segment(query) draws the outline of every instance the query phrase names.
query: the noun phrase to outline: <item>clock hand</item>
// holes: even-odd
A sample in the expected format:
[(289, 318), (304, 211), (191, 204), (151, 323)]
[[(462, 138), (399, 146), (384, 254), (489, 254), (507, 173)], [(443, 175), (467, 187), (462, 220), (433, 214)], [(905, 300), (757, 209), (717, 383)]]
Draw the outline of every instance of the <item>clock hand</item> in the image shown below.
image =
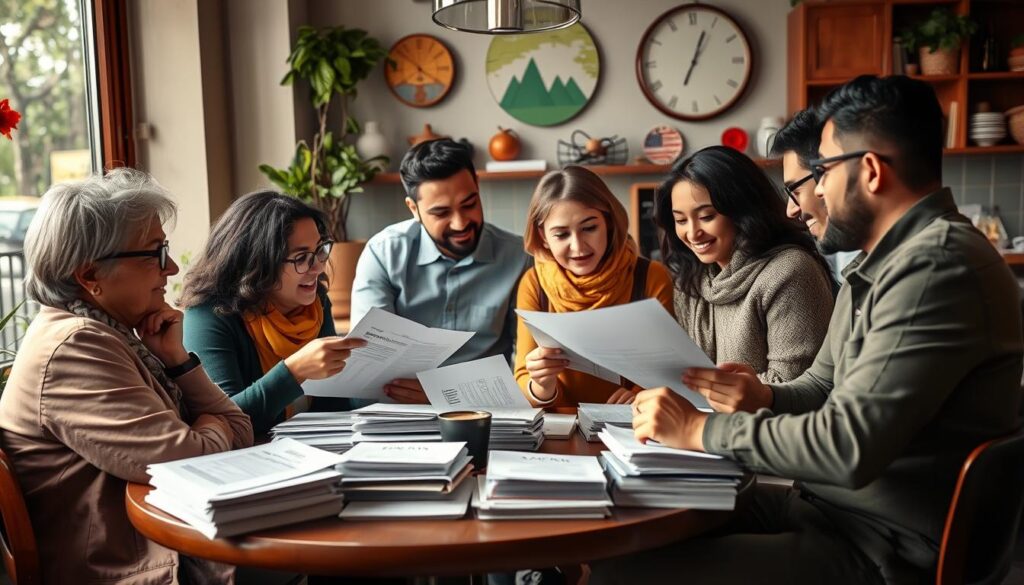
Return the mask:
[(702, 31), (700, 36), (693, 56), (691, 62), (684, 79), (684, 86), (688, 85), (688, 82), (692, 73), (693, 69), (696, 64), (701, 51), (701, 48), (706, 35), (706, 31)]

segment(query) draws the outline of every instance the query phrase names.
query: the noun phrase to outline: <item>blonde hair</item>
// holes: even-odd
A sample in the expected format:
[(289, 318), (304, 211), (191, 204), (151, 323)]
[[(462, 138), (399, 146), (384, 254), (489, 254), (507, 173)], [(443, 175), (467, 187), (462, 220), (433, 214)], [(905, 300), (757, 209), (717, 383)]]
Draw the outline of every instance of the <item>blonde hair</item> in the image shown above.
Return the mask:
[(628, 232), (628, 216), (626, 210), (598, 175), (581, 166), (568, 166), (561, 170), (550, 172), (543, 176), (533, 194), (528, 211), (527, 225), (524, 237), (524, 246), (527, 253), (544, 260), (553, 260), (544, 245), (542, 233), (543, 224), (555, 204), (565, 201), (572, 201), (601, 212), (606, 221), (608, 232), (608, 247), (605, 258), (617, 252), (631, 241)]

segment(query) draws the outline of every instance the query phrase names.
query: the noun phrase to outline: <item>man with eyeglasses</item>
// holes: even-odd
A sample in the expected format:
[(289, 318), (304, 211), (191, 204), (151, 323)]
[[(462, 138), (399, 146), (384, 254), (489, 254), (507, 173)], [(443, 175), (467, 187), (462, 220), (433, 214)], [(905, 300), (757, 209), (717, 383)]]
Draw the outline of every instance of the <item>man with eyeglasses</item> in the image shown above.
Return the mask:
[[(353, 285), (351, 319), (354, 324), (373, 307), (379, 307), (427, 326), (474, 332), (474, 336), (448, 360), (447, 365), (494, 355), (511, 355), (516, 327), (514, 310), (515, 290), (521, 276), (532, 260), (524, 252), (522, 238), (485, 222), (477, 177), (470, 152), (464, 146), (447, 138), (421, 143), (409, 150), (401, 162), (400, 174), (406, 193), (405, 203), (413, 218), (387, 227), (370, 239), (359, 260)], [(426, 403), (426, 397), (416, 379), (401, 379), (384, 386), (384, 394), (399, 402)]]
[(690, 369), (683, 380), (702, 393), (741, 396), (756, 403), (752, 412), (704, 414), (665, 387), (640, 393), (633, 404), (635, 435), (674, 447), (701, 450), (735, 459), (750, 469), (798, 480), (793, 488), (756, 487), (749, 505), (715, 535), (596, 567), (591, 584), (653, 582), (663, 575), (683, 575), (694, 583), (920, 583), (934, 579), (945, 518), (961, 466), (972, 448), (1020, 427), (1022, 337), (1016, 281), (999, 254), (957, 209), (950, 189), (942, 187), (942, 111), (931, 86), (904, 76), (861, 76), (829, 94), (820, 111), (824, 123), (818, 158), (810, 162), (818, 196), (824, 199), (829, 217), (819, 242), (826, 252), (861, 250), (846, 270), (826, 339), (812, 367), (792, 383), (764, 385), (750, 372)]
[[(805, 224), (813, 237), (819, 238), (823, 235), (828, 221), (828, 215), (824, 202), (814, 194), (816, 183), (810, 168), (809, 160), (817, 158), (821, 134), (821, 123), (817, 113), (812, 107), (796, 113), (775, 135), (772, 147), (772, 155), (783, 159), (783, 187), (788, 198), (786, 211), (788, 216)], [(838, 252), (824, 256), (831, 267), (836, 284), (842, 281), (841, 271), (858, 254), (855, 252)]]

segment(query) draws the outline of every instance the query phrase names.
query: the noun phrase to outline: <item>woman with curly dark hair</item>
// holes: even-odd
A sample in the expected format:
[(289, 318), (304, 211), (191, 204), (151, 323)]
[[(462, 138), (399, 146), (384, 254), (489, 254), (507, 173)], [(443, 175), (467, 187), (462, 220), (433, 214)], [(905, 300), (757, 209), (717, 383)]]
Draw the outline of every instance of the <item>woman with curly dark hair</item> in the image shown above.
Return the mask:
[[(716, 146), (703, 149), (676, 163), (656, 194), (655, 214), (663, 260), (674, 275), (676, 318), (698, 344), (721, 367), (734, 367), (733, 362), (749, 364), (764, 382), (781, 382), (793, 379), (809, 367), (825, 336), (833, 305), (832, 286), (829, 270), (809, 234), (800, 225), (786, 218), (784, 201), (764, 172), (750, 158), (729, 148)], [(713, 392), (708, 398), (716, 409), (729, 410), (736, 406), (716, 403)]]
[[(213, 227), (202, 255), (186, 276), (180, 305), (185, 309), (184, 340), (186, 347), (200, 356), (211, 377), (251, 419), (256, 433), (264, 432), (283, 419), (287, 407), (304, 396), (301, 385), (306, 379), (323, 379), (341, 371), (352, 349), (364, 346), (363, 340), (337, 338), (326, 293), (326, 267), (332, 244), (324, 213), (294, 198), (271, 191), (253, 192), (235, 201)], [(347, 401), (332, 401), (332, 410), (348, 407)]]

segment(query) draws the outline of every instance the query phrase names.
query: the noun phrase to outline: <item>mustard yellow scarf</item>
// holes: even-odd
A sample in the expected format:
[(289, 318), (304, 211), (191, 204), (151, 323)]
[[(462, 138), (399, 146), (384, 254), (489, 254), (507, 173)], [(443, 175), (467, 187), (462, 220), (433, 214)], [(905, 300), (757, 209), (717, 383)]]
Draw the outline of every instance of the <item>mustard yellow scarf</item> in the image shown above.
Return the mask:
[(599, 270), (592, 274), (584, 276), (578, 276), (563, 268), (555, 261), (537, 259), (535, 267), (539, 283), (549, 298), (549, 304), (551, 312), (572, 312), (622, 304), (630, 300), (633, 285), (632, 278), (638, 255), (635, 243), (627, 238), (626, 245), (605, 260)]
[(243, 319), (246, 327), (257, 349), (262, 369), (266, 373), (279, 362), (290, 356), (310, 341), (317, 338), (323, 323), (324, 317), (322, 305), (319, 300), (305, 307), (298, 314), (286, 316), (272, 306), (268, 312), (261, 314), (250, 313)]

